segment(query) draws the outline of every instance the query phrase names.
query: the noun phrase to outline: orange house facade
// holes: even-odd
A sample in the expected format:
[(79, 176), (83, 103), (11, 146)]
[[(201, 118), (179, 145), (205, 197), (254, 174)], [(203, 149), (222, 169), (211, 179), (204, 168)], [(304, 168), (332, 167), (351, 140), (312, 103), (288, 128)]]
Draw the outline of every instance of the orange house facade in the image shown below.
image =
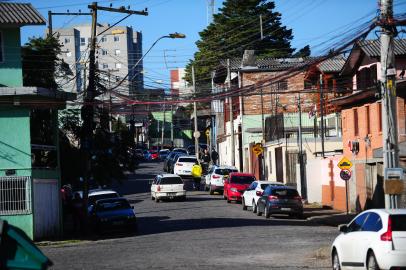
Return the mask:
[[(385, 201), (383, 187), (383, 169), (382, 146), (383, 142), (382, 125), (382, 105), (378, 89), (381, 67), (379, 62), (380, 54), (380, 45), (378, 40), (364, 40), (355, 45), (346, 62), (341, 73), (342, 76), (353, 76), (353, 94), (333, 100), (333, 104), (341, 109), (342, 125), (343, 155), (353, 162), (352, 176), (348, 183), (349, 193), (348, 198), (350, 209), (357, 212), (372, 208), (385, 208)], [(405, 40), (396, 40), (395, 45), (396, 49), (397, 89), (397, 123), (399, 138), (399, 148), (403, 149), (402, 145), (406, 141), (405, 94), (405, 81), (401, 75), (406, 62)], [(401, 164), (406, 153), (400, 150)], [(340, 195), (336, 200), (344, 200)]]

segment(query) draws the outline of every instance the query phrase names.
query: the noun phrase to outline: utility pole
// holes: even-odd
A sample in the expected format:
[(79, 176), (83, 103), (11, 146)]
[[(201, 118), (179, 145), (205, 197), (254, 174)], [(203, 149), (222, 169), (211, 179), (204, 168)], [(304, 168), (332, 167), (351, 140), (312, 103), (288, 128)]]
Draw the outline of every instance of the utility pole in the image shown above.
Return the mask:
[(174, 138), (174, 127), (173, 120), (174, 122), (173, 111), (173, 106), (171, 103), (171, 131), (170, 129), (171, 143), (173, 145), (171, 145), (173, 148), (174, 142), (173, 144)]
[(320, 75), (320, 103), (321, 121), (321, 126), (320, 124), (321, 130), (320, 134), (321, 136), (321, 142), (322, 154), (322, 158), (326, 157), (325, 156), (324, 139), (324, 105), (323, 84), (323, 78), (321, 73)]
[(298, 97), (298, 103), (299, 123), (298, 131), (299, 149), (299, 155), (300, 175), (301, 191), (301, 195), (303, 199), (307, 199), (307, 185), (304, 173), (304, 156), (303, 151), (302, 132), (302, 121), (301, 102), (301, 97), (299, 92)]
[[(230, 120), (230, 124), (231, 148), (231, 165), (234, 166), (235, 166), (235, 154), (234, 129), (233, 110), (232, 97), (230, 94), (229, 99), (229, 110)], [(230, 59), (227, 59), (227, 69), (228, 87), (228, 91), (231, 91), (231, 76)]]
[[(197, 116), (197, 104), (195, 100), (194, 102), (194, 116), (193, 114), (194, 122), (194, 133), (195, 151), (196, 158), (199, 159), (199, 149), (198, 138), (199, 138), (198, 134), (198, 130), (197, 123), (198, 125)], [(193, 88), (193, 92), (196, 99), (196, 93), (195, 76), (195, 72), (193, 64), (192, 67), (192, 78)]]
[(166, 114), (166, 107), (164, 103), (163, 107), (164, 105), (163, 116), (163, 122), (161, 132), (161, 149), (163, 149), (164, 143), (164, 136), (165, 130)]
[(260, 28), (261, 40), (263, 40), (263, 26), (262, 15), (260, 15)]
[[(381, 10), (380, 18), (381, 30), (380, 40), (381, 44), (381, 56), (380, 60), (381, 64), (381, 79), (382, 103), (383, 107), (382, 112), (382, 126), (383, 146), (384, 176), (389, 169), (399, 167), (398, 133), (397, 126), (396, 90), (395, 80), (396, 74), (394, 51), (394, 43), (393, 39), (395, 27), (393, 20), (393, 0), (381, 0), (380, 6)], [(399, 196), (393, 195), (385, 194), (385, 208), (389, 209), (398, 208), (399, 200)], [(384, 179), (385, 183), (388, 179)]]
[[(262, 139), (261, 146), (262, 144), (262, 147), (265, 142), (265, 129), (264, 110), (263, 93), (263, 89), (261, 86), (260, 90), (261, 104), (261, 123), (262, 135)], [(261, 160), (261, 172), (260, 172), (262, 175), (261, 179), (265, 179), (265, 165), (264, 154), (263, 152), (260, 156)]]
[[(84, 103), (82, 107), (81, 114), (83, 121), (83, 131), (81, 139), (81, 149), (85, 158), (86, 164), (83, 186), (84, 211), (87, 211), (88, 186), (92, 171), (90, 162), (93, 142), (94, 116), (94, 111), (93, 102), (95, 97), (96, 89), (95, 77), (96, 75), (96, 66), (95, 59), (97, 28), (97, 11), (102, 10), (112, 12), (131, 14), (148, 15), (147, 11), (137, 11), (127, 10), (123, 7), (117, 8), (111, 8), (98, 6), (96, 1), (87, 7), (93, 12), (89, 13), (92, 15), (91, 34), (91, 38), (89, 54), (89, 81), (87, 89), (84, 92)], [(50, 29), (52, 32), (52, 24)], [(53, 15), (59, 15), (58, 13)], [(69, 13), (70, 15), (74, 13)]]

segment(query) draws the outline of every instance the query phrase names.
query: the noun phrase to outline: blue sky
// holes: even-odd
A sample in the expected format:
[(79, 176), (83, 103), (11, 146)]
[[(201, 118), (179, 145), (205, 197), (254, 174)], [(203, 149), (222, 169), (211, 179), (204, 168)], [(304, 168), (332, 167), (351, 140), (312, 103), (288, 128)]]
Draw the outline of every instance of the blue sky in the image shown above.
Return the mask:
[[(111, 2), (114, 7), (131, 5), (131, 9), (140, 10), (148, 8), (149, 16), (134, 15), (120, 24), (130, 26), (143, 33), (143, 47), (145, 52), (158, 37), (169, 33), (178, 32), (186, 34), (187, 39), (162, 39), (145, 58), (144, 65), (146, 72), (146, 81), (154, 84), (162, 80), (166, 86), (168, 82), (169, 70), (178, 67), (184, 67), (196, 50), (195, 42), (199, 39), (198, 33), (207, 26), (207, 0), (118, 0), (112, 1), (100, 0), (99, 5), (108, 7)], [(312, 47), (328, 39), (342, 30), (345, 26), (368, 14), (370, 19), (378, 8), (376, 0), (276, 0), (276, 10), (282, 14), (282, 23), (293, 30), (294, 39), (291, 45), (295, 48), (300, 48), (308, 44)], [(77, 12), (80, 8), (83, 13), (88, 11), (87, 6), (90, 2), (79, 0), (73, 0), (69, 2), (65, 0), (35, 0), (30, 2), (46, 17), (49, 9), (55, 12), (64, 12), (68, 9), (72, 12)], [(90, 22), (90, 18), (86, 16), (55, 16), (53, 20), (54, 28), (71, 26), (79, 23)], [(26, 42), (29, 36), (41, 36), (45, 31), (45, 26), (22, 27), (22, 42)], [(98, 22), (113, 23), (124, 16), (121, 14), (105, 12), (100, 11), (98, 15)], [(395, 13), (406, 12), (406, 0), (394, 0), (395, 6)], [(215, 0), (216, 9), (222, 6), (222, 1)], [(321, 52), (311, 50), (316, 55)]]

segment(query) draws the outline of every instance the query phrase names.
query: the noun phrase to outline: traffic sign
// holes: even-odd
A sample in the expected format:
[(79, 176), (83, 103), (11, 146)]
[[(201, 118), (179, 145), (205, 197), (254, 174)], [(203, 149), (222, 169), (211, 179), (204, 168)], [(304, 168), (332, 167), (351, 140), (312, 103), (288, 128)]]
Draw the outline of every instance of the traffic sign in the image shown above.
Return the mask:
[(252, 149), (253, 153), (257, 156), (258, 156), (263, 153), (263, 149), (264, 150), (261, 144), (259, 143), (258, 143), (254, 145)]
[(348, 181), (351, 177), (351, 171), (344, 169), (342, 171), (341, 169), (340, 175), (341, 179), (345, 181)]
[(200, 136), (200, 132), (199, 131), (195, 131), (193, 134), (193, 135), (195, 138), (199, 138)]
[(341, 170), (350, 170), (352, 166), (352, 164), (350, 160), (348, 158), (344, 157), (343, 157), (337, 165)]

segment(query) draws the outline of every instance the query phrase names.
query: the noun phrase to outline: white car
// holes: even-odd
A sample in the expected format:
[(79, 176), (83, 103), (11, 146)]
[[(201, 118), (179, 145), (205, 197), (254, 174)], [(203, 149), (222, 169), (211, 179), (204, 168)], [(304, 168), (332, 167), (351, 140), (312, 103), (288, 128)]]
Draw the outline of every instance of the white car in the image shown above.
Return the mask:
[(280, 182), (268, 181), (260, 180), (256, 180), (251, 183), (247, 190), (245, 190), (242, 196), (242, 204), (243, 210), (247, 210), (247, 207), (251, 207), (253, 214), (257, 212), (258, 199), (262, 196), (262, 194), (266, 188), (270, 185), (273, 185), (284, 186), (284, 184)]
[(332, 256), (332, 265), (334, 270), (343, 269), (406, 269), (406, 209), (393, 209), (389, 210), (381, 209), (373, 209), (362, 212), (347, 225), (340, 225), (341, 234), (333, 241), (331, 252)]
[(224, 188), (224, 178), (228, 176), (231, 172), (238, 172), (237, 168), (233, 166), (228, 166), (223, 165), (219, 166), (215, 166), (211, 167), (211, 168), (205, 177), (205, 189), (210, 191), (211, 196), (215, 192), (223, 192)]
[(175, 163), (173, 167), (173, 173), (182, 177), (192, 177), (192, 168), (196, 163), (200, 164), (196, 157), (194, 156), (179, 156)]
[(186, 199), (186, 191), (184, 188), (184, 184), (182, 180), (178, 175), (170, 174), (162, 174), (156, 176), (153, 181), (151, 187), (151, 199), (157, 202), (163, 199), (173, 199), (178, 198), (184, 200)]

